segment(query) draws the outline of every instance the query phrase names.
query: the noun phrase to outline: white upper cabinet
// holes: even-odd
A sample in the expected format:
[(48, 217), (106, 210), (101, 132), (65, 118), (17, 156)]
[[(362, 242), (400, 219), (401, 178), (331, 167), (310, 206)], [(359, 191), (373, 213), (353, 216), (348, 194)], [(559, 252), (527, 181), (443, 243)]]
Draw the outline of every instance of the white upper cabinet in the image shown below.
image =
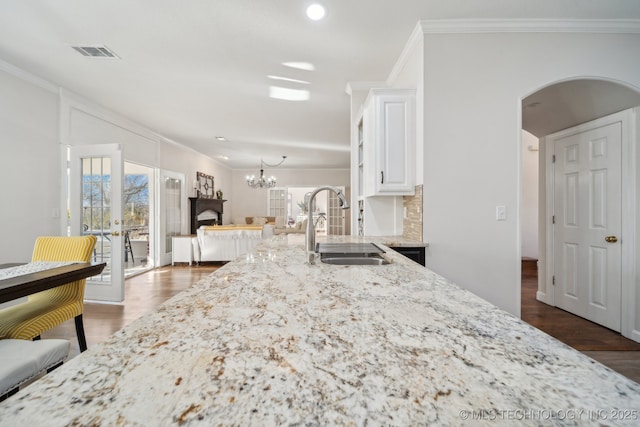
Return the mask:
[(415, 191), (414, 177), (415, 159), (415, 91), (408, 89), (372, 89), (364, 105), (363, 115), (361, 123), (362, 140), (358, 142), (357, 153), (361, 157), (357, 173), (363, 196), (386, 196), (413, 195)]

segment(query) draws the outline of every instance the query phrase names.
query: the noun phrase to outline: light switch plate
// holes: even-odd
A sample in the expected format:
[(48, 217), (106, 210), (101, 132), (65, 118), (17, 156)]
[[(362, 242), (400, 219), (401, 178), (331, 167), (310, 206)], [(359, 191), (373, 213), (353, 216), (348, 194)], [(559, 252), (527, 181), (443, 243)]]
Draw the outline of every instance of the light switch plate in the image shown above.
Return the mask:
[(496, 220), (501, 221), (505, 221), (506, 219), (506, 207), (503, 205), (500, 205), (496, 206)]

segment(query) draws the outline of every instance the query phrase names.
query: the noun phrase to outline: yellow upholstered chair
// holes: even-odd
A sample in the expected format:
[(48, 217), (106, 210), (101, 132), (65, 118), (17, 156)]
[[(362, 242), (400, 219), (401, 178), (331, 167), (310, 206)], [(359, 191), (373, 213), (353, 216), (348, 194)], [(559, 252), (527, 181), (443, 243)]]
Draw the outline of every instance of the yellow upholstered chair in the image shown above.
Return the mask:
[[(84, 294), (86, 279), (83, 279), (31, 295), (26, 302), (0, 310), (0, 338), (27, 339), (27, 340), (38, 339), (43, 332), (67, 320), (74, 318), (80, 349), (83, 352), (87, 348), (82, 318)], [(38, 237), (35, 243), (32, 261), (67, 261), (90, 262), (97, 238), (92, 236), (66, 236)]]

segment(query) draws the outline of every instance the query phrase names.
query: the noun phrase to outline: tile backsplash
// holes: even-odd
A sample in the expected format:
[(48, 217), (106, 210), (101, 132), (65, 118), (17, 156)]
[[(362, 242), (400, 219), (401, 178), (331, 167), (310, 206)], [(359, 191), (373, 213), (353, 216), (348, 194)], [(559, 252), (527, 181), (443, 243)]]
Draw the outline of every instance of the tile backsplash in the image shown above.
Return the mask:
[(403, 237), (406, 239), (415, 240), (421, 242), (423, 241), (423, 185), (419, 185), (415, 187), (415, 195), (411, 196), (403, 196), (403, 207), (407, 213), (406, 218), (403, 219)]

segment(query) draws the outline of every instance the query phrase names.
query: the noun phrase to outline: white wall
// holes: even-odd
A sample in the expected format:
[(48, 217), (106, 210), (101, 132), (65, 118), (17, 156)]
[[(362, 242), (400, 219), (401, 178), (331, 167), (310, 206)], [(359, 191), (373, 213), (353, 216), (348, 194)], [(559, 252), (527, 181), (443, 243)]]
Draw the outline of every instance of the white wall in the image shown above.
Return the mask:
[(2, 191), (3, 208), (0, 214), (3, 237), (8, 244), (0, 245), (0, 262), (30, 261), (34, 239), (39, 235), (59, 235), (65, 233), (66, 219), (64, 180), (61, 165), (65, 146), (116, 143), (123, 144), (125, 160), (152, 167), (184, 174), (187, 183), (183, 216), (183, 232), (188, 233), (189, 227), (186, 197), (193, 195), (192, 184), (198, 171), (214, 176), (216, 189), (226, 189), (225, 197), (231, 197), (231, 169), (210, 158), (162, 137), (154, 132), (92, 102), (49, 83), (4, 62), (0, 62), (0, 137), (2, 153), (0, 157), (0, 179), (7, 184)]
[(0, 263), (17, 262), (29, 262), (31, 258), (35, 238), (40, 235), (59, 235), (59, 219), (54, 216), (65, 216), (65, 211), (59, 207), (61, 180), (60, 176), (59, 147), (57, 142), (58, 128), (58, 98), (54, 88), (47, 89), (28, 82), (4, 71), (0, 65), (0, 183), (2, 181), (0, 219), (0, 233), (2, 240), (0, 247)]
[[(210, 158), (201, 154), (171, 142), (163, 141), (160, 146), (160, 167), (165, 170), (183, 173), (185, 174), (187, 187), (185, 192), (187, 197), (195, 197), (194, 182), (196, 178), (196, 172), (201, 172), (214, 177), (214, 191), (222, 190), (223, 194), (223, 199), (228, 200), (224, 205), (223, 221), (228, 224), (231, 220), (230, 214), (232, 207), (234, 198), (232, 194), (232, 170)], [(190, 225), (189, 222), (189, 208), (187, 204), (184, 210), (183, 229), (183, 233), (188, 234)]]
[[(427, 266), (473, 292), (516, 315), (520, 315), (520, 255), (519, 205), (521, 150), (520, 143), (520, 106), (522, 98), (551, 83), (566, 79), (589, 76), (613, 79), (640, 88), (640, 36), (634, 34), (530, 33), (504, 33), (426, 34), (424, 48), (424, 238), (431, 244), (427, 250)], [(506, 205), (507, 221), (495, 221), (496, 205)], [(532, 59), (536, 59), (536, 66), (531, 66)]]
[(61, 141), (63, 145), (89, 145), (111, 143), (121, 143), (123, 147), (125, 160), (160, 169), (184, 174), (186, 186), (183, 209), (182, 232), (188, 235), (189, 227), (189, 216), (187, 198), (194, 195), (193, 184), (197, 171), (214, 176), (215, 190), (229, 185), (231, 173), (230, 169), (204, 155), (172, 141), (166, 139), (149, 129), (139, 125), (116, 113), (102, 108), (79, 96), (63, 90), (61, 94)]
[[(267, 191), (250, 188), (246, 183), (246, 176), (259, 174), (259, 168), (243, 170), (239, 169), (232, 172), (232, 184), (233, 204), (231, 208), (231, 216), (227, 215), (227, 204), (225, 204), (225, 223), (232, 220), (233, 216), (264, 216), (268, 215), (267, 196)], [(350, 186), (350, 171), (346, 169), (289, 169), (281, 167), (265, 170), (265, 174), (269, 176), (274, 175), (277, 179), (278, 186), (315, 187), (325, 185), (344, 186), (348, 194)]]
[[(222, 189), (226, 202), (224, 208), (224, 222), (231, 222), (234, 212), (240, 215), (266, 215), (267, 208), (266, 193), (251, 189), (245, 184), (245, 176), (257, 170), (232, 170), (216, 161), (167, 139), (144, 127), (77, 95), (54, 86), (43, 81), (41, 86), (30, 82), (40, 80), (6, 63), (0, 63), (0, 140), (2, 144), (2, 154), (0, 162), (0, 177), (5, 182), (20, 182), (20, 185), (5, 185), (2, 195), (3, 205), (17, 207), (13, 209), (2, 209), (1, 217), (5, 240), (12, 243), (0, 246), (0, 262), (26, 261), (30, 259), (35, 237), (43, 234), (60, 235), (65, 213), (60, 207), (64, 198), (61, 169), (62, 146), (110, 143), (120, 143), (124, 145), (125, 160), (182, 174), (186, 177), (186, 196), (193, 196), (192, 183), (198, 171), (215, 176), (215, 190)], [(278, 168), (268, 172), (277, 176), (281, 185), (301, 186), (338, 185), (350, 190), (350, 175), (348, 169), (304, 170)], [(188, 233), (188, 210), (185, 202), (183, 232)], [(16, 74), (27, 76), (20, 79)], [(6, 67), (10, 72), (1, 71)]]
[[(520, 205), (521, 237), (522, 257), (526, 257), (538, 259), (538, 189), (539, 191), (538, 179), (539, 175), (538, 170), (539, 165), (538, 154), (539, 142), (537, 137), (526, 131), (522, 131), (522, 145), (521, 149), (522, 159), (522, 185)], [(530, 147), (535, 147), (535, 151), (530, 150)]]

